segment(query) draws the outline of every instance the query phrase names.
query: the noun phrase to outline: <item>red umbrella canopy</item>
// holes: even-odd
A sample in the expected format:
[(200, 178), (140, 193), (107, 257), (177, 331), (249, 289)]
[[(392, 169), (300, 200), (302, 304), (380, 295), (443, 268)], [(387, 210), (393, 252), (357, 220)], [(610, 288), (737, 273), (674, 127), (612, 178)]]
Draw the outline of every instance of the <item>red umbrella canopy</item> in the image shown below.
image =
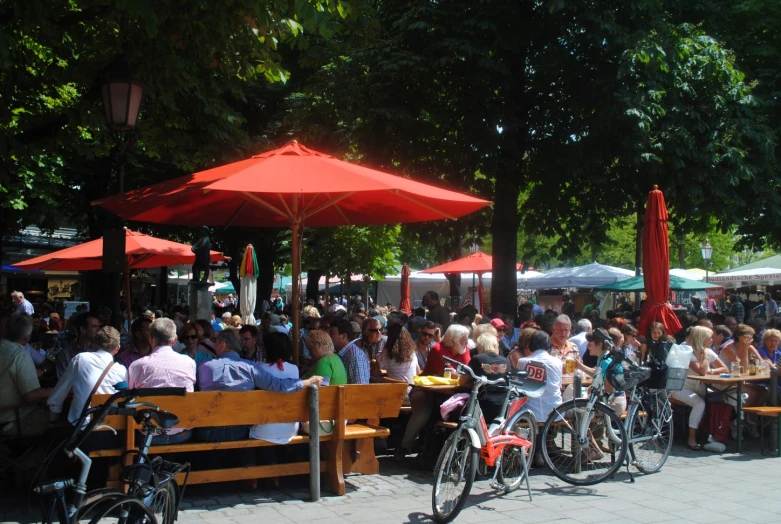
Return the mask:
[(313, 227), (419, 222), (459, 217), (476, 211), (491, 203), (485, 200), (428, 185), (339, 160), (326, 154), (309, 149), (294, 141), (281, 148), (248, 159), (103, 199), (93, 203), (101, 206), (126, 219), (153, 223), (282, 227), (287, 227), (297, 220), (303, 225)]
[(682, 327), (671, 307), (668, 303), (670, 293), (668, 229), (667, 223), (668, 217), (663, 193), (655, 186), (649, 194), (644, 218), (643, 241), (643, 271), (646, 287), (647, 299), (644, 306), (638, 330), (643, 334), (647, 333), (651, 324), (655, 322), (661, 322), (665, 327), (668, 334), (676, 334)]
[[(492, 271), (492, 256), (479, 251), (474, 254), (421, 271), (423, 273), (483, 273)], [(521, 264), (516, 264), (516, 270), (521, 270)]]
[(400, 287), (401, 297), (399, 308), (399, 310), (409, 314), (411, 313), (411, 288), (410, 279), (411, 271), (407, 264), (404, 264), (401, 273)]
[[(176, 265), (189, 265), (195, 261), (195, 255), (191, 250), (191, 246), (156, 238), (148, 235), (132, 231), (126, 228), (126, 243), (125, 250), (127, 258), (127, 265), (129, 269), (162, 267)], [(101, 238), (15, 264), (13, 266), (25, 269), (85, 271), (102, 269), (103, 239)], [(219, 252), (211, 250), (211, 261), (215, 262), (229, 258)]]

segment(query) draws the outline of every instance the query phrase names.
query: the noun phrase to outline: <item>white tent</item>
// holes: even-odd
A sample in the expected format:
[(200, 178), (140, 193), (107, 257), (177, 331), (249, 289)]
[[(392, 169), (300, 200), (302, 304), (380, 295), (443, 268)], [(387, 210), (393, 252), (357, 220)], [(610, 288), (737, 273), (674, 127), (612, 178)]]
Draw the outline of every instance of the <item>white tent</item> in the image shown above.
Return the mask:
[(688, 270), (686, 269), (674, 268), (669, 271), (671, 275), (692, 280), (700, 281), (704, 280), (706, 274), (705, 270), (693, 268)]
[(530, 289), (559, 288), (592, 288), (621, 281), (635, 276), (634, 271), (595, 263), (569, 268), (556, 268), (546, 272), (538, 277), (526, 278), (523, 287)]
[(781, 271), (777, 268), (756, 268), (747, 270), (715, 274), (709, 277), (709, 282), (727, 287), (740, 287), (744, 285), (774, 285), (781, 282)]
[[(426, 274), (418, 272), (413, 272), (410, 277), (411, 303), (414, 307), (427, 291), (435, 291), (442, 297), (450, 295), (450, 284), (443, 274)], [(392, 303), (396, 306), (400, 303), (401, 297), (400, 285), (401, 275), (391, 275), (378, 283), (377, 300), (378, 304)], [(472, 273), (461, 273), (460, 297), (466, 297), (472, 284)], [(535, 271), (528, 271), (525, 273), (517, 272), (517, 289), (524, 289), (523, 283), (525, 278), (539, 276), (543, 274)], [(491, 286), (492, 272), (483, 273), (483, 285), (485, 292), (489, 292)], [(475, 274), (475, 286), (477, 286), (478, 278)]]

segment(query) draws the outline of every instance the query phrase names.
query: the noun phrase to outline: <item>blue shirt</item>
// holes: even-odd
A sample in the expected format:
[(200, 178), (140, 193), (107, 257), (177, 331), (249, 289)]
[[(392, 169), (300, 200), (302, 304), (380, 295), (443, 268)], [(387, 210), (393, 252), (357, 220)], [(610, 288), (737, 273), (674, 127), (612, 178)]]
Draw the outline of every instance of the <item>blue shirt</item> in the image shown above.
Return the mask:
[(17, 307), (16, 312), (23, 313), (30, 315), (34, 315), (34, 308), (32, 304), (26, 299), (22, 299), (20, 303)]
[(338, 354), (342, 360), (346, 370), (349, 384), (368, 384), (370, 381), (370, 366), (368, 358), (363, 349), (356, 344), (357, 340), (344, 347)]
[(211, 324), (214, 332), (218, 332), (223, 330), (223, 326), (219, 320), (214, 320), (210, 322), (212, 323)]
[[(602, 376), (605, 377), (605, 382), (607, 383), (606, 373), (612, 362), (612, 358), (607, 354), (606, 354), (599, 357), (597, 365), (600, 368)], [(615, 393), (621, 393), (624, 391), (615, 388)]]
[(221, 358), (217, 358), (204, 363), (199, 367), (197, 372), (200, 391), (250, 391), (256, 389), (284, 393), (293, 393), (303, 388), (303, 381), (296, 379), (282, 379), (275, 377), (263, 369), (260, 365), (240, 358), (239, 354), (231, 351), (223, 354)]

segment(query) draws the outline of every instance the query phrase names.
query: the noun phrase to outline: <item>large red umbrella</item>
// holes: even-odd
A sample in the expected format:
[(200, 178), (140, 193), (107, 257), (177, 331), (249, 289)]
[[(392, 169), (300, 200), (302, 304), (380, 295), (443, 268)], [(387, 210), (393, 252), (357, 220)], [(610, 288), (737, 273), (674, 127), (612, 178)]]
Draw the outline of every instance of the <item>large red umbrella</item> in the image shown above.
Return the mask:
[[(129, 285), (129, 269), (151, 268), (178, 265), (191, 265), (195, 260), (195, 254), (191, 251), (191, 246), (157, 238), (125, 228), (125, 293), (129, 303), (130, 296)], [(14, 264), (15, 267), (31, 270), (60, 270), (83, 271), (102, 269), (103, 246), (103, 238), (101, 238)], [(211, 263), (229, 258), (217, 251), (210, 251)]]
[(676, 334), (682, 327), (668, 302), (670, 294), (668, 228), (667, 224), (668, 216), (663, 193), (655, 186), (649, 194), (644, 218), (643, 241), (643, 271), (647, 296), (638, 329), (641, 333), (647, 333), (652, 322), (661, 322), (669, 334)]
[(401, 299), (399, 306), (399, 310), (409, 314), (411, 313), (411, 288), (410, 277), (411, 271), (407, 264), (404, 264), (401, 273), (400, 285)]
[[(480, 303), (478, 309), (481, 315), (483, 312), (482, 277), (483, 273), (492, 272), (492, 256), (479, 251), (469, 255), (469, 256), (458, 259), (430, 268), (423, 270), (422, 273), (473, 273), (473, 289), (474, 287), (474, 274), (477, 274), (479, 279), (478, 291), (478, 295)], [(521, 269), (521, 264), (516, 264), (516, 271)]]
[(339, 160), (328, 155), (312, 150), (292, 141), (283, 147), (248, 159), (103, 199), (93, 203), (101, 206), (126, 219), (146, 222), (191, 225), (270, 227), (290, 227), (292, 231), (292, 251), (294, 348), (298, 348), (298, 279), (300, 272), (301, 245), (299, 237), (300, 228), (363, 224), (405, 223), (457, 218), (478, 210), (491, 203), (485, 200), (442, 189)]

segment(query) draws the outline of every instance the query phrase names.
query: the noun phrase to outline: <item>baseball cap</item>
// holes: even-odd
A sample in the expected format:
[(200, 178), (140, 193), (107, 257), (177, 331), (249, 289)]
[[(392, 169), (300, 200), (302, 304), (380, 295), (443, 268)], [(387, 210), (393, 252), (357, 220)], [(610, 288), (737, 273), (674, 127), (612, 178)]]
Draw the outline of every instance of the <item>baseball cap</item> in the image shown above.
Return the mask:
[(498, 318), (493, 318), (490, 323), (494, 328), (507, 330), (508, 328), (507, 326), (502, 319)]

